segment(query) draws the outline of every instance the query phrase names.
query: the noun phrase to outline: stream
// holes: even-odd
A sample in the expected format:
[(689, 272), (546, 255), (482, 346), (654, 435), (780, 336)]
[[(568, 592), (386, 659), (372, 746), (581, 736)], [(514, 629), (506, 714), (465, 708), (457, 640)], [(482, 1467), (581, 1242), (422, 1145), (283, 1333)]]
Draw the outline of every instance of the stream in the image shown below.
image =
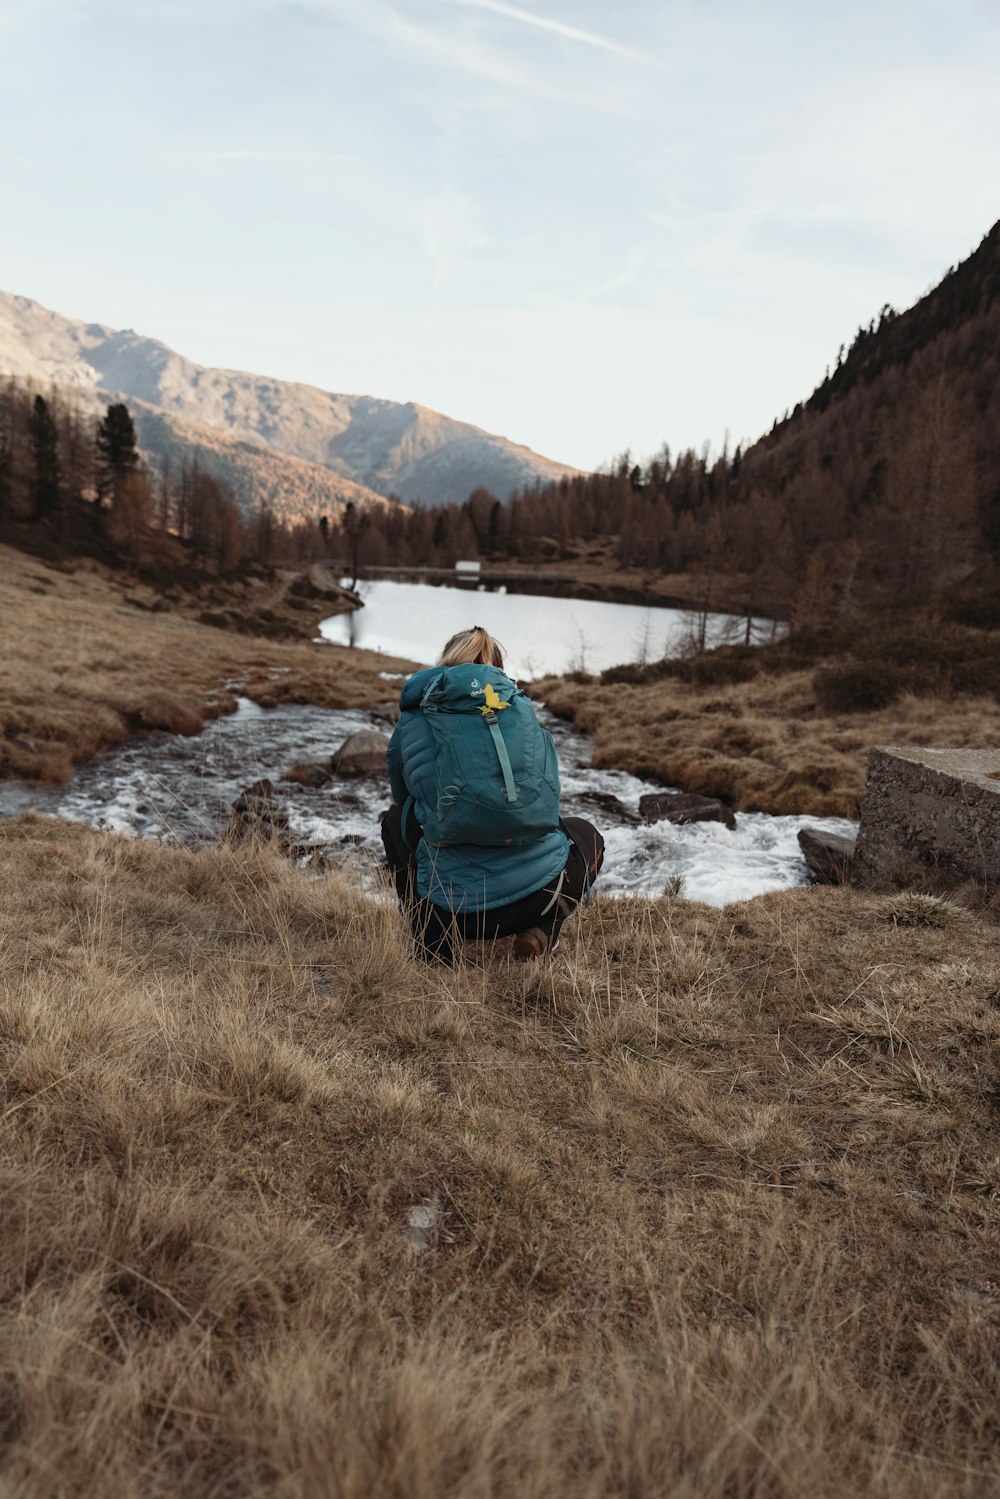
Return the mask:
[[(241, 697), (236, 711), (188, 738), (153, 732), (104, 751), (79, 767), (66, 785), (36, 787), (17, 782), (0, 783), (0, 818), (31, 810), (134, 836), (204, 844), (216, 840), (228, 825), (230, 809), (240, 792), (260, 777), (272, 779), (295, 841), (315, 847), (327, 863), (346, 867), (364, 877), (382, 854), (378, 815), (390, 802), (385, 777), (337, 778), (317, 789), (281, 779), (296, 761), (326, 761), (348, 735), (364, 728), (389, 733), (388, 722), (368, 710), (331, 710), (299, 705), (264, 709)], [(855, 832), (856, 824), (844, 819), (738, 813), (735, 831), (715, 823), (643, 825), (638, 818), (639, 796), (668, 788), (622, 772), (591, 768), (588, 739), (542, 709), (540, 715), (556, 741), (561, 765), (564, 813), (589, 817), (605, 835), (606, 857), (598, 892), (657, 896), (679, 876), (683, 896), (716, 906), (811, 881), (795, 836), (802, 825), (819, 826), (840, 833)], [(395, 697), (400, 681), (386, 672), (386, 695)]]

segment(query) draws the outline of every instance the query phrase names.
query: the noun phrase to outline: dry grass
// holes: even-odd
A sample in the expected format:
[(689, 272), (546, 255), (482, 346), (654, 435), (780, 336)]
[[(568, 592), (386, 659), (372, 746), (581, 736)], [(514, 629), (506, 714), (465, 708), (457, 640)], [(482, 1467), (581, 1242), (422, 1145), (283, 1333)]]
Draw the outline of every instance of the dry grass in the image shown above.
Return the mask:
[[(925, 1499), (997, 1493), (1000, 1161), (996, 928), (940, 900), (834, 890), (787, 892), (717, 912), (685, 902), (600, 902), (570, 926), (552, 966), (510, 967), (499, 950), (451, 973), (411, 964), (399, 916), (331, 878), (312, 879), (264, 853), (159, 848), (29, 816), (0, 826), (0, 1173), (5, 1235), (0, 1271), (0, 1493), (22, 1496), (405, 1496), (752, 1499), (859, 1494)], [(431, 1226), (420, 1250), (407, 1216), (423, 1205)]]
[(88, 562), (66, 572), (12, 548), (0, 547), (0, 616), (4, 620), (0, 678), (0, 774), (39, 780), (65, 780), (73, 764), (141, 728), (161, 728), (180, 733), (195, 733), (207, 719), (233, 708), (232, 685), (266, 707), (283, 702), (307, 702), (330, 707), (364, 706), (394, 696), (391, 685), (379, 679), (377, 671), (402, 669), (403, 663), (368, 652), (250, 637), (206, 626), (163, 609), (156, 595)]
[(620, 769), (730, 801), (738, 810), (857, 817), (865, 777), (868, 751), (873, 745), (978, 746), (1000, 742), (1000, 703), (993, 697), (964, 695), (942, 697), (905, 695), (883, 710), (825, 715), (816, 704), (811, 670), (763, 676), (732, 685), (695, 686), (667, 678), (645, 685), (582, 684), (566, 679), (550, 679), (538, 684), (537, 692), (556, 713), (569, 718), (594, 741), (594, 765)]

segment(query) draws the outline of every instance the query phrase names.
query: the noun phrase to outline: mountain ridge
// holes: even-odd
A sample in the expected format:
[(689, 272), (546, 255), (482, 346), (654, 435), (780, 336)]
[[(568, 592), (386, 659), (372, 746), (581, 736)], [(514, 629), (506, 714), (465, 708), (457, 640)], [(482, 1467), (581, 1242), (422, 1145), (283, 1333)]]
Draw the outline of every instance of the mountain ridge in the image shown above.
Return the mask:
[(103, 392), (140, 402), (169, 416), (323, 468), (338, 477), (381, 495), (417, 504), (461, 503), (481, 484), (504, 500), (516, 488), (579, 472), (521, 445), (413, 402), (399, 403), (368, 395), (348, 395), (250, 372), (199, 365), (155, 338), (103, 324), (66, 317), (27, 297), (0, 291), (0, 373), (51, 382), (78, 392)]

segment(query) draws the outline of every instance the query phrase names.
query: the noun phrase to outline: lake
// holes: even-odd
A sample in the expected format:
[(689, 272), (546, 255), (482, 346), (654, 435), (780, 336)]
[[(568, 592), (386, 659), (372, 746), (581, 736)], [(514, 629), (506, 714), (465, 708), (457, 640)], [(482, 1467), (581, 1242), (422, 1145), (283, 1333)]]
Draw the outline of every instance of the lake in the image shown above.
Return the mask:
[[(338, 644), (350, 644), (424, 663), (435, 662), (446, 640), (457, 631), (477, 623), (487, 629), (505, 646), (508, 674), (521, 681), (578, 669), (594, 673), (614, 665), (681, 654), (690, 631), (690, 617), (678, 609), (508, 593), (415, 583), (372, 581), (358, 585), (366, 606), (360, 611), (323, 620), (319, 626), (322, 637)], [(745, 637), (746, 620), (739, 616), (716, 614), (708, 618), (706, 643), (710, 646)], [(753, 639), (769, 638), (773, 622), (763, 619), (752, 620)]]

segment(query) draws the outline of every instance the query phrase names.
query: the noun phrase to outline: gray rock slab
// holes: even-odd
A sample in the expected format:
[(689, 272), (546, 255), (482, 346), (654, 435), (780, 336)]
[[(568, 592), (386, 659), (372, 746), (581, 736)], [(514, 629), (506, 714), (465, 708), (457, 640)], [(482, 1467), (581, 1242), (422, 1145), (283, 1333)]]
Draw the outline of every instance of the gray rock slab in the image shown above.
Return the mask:
[(856, 838), (832, 833), (821, 829), (806, 827), (799, 830), (797, 838), (807, 864), (820, 884), (837, 884), (846, 883), (850, 877), (855, 854)]
[(1000, 884), (1000, 749), (940, 749), (877, 747), (870, 752), (853, 875), (858, 883), (867, 884), (908, 859), (951, 872), (959, 879), (972, 879), (987, 885)]

